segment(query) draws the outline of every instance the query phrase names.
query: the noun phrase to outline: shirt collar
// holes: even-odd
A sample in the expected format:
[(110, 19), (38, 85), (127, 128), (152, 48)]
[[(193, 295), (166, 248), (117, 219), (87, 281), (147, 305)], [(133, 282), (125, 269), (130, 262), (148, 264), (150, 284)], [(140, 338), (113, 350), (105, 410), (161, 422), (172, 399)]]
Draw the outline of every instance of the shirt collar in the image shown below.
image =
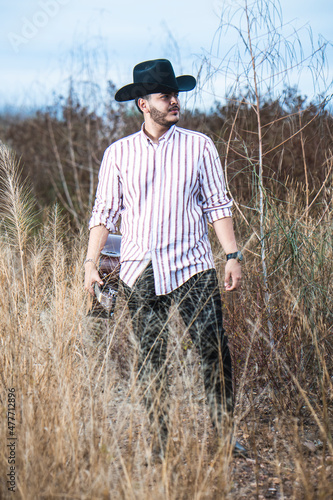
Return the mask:
[[(159, 140), (159, 144), (162, 142), (166, 141), (167, 142), (171, 140), (176, 130), (176, 125), (172, 125), (160, 138)], [(144, 128), (144, 124), (143, 122), (141, 129), (141, 136), (142, 140), (147, 146), (151, 144), (153, 144), (151, 140), (146, 134)]]

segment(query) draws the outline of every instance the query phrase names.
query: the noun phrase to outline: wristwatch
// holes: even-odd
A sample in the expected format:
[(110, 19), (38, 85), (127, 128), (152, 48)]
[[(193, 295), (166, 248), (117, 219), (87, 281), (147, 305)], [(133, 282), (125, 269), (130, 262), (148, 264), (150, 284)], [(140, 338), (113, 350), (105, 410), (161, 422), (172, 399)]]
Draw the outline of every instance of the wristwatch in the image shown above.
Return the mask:
[(239, 251), (232, 253), (226, 255), (227, 261), (231, 259), (235, 259), (239, 262), (241, 262), (243, 259), (243, 254)]

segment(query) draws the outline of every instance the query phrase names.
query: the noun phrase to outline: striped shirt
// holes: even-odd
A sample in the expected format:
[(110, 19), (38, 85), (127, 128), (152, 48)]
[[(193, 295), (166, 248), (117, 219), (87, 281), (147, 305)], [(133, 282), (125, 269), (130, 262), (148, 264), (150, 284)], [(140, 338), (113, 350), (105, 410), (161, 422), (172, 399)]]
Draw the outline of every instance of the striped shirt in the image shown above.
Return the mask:
[(159, 139), (159, 144), (154, 144), (145, 133), (143, 127), (139, 132), (119, 140), (109, 146), (105, 151), (101, 165), (95, 203), (90, 221), (89, 228), (103, 224), (113, 233), (116, 229), (117, 220), (121, 215), (121, 265), (120, 278), (131, 288), (148, 263), (152, 261), (156, 295), (169, 293), (180, 286), (196, 273), (215, 267), (208, 237), (208, 223), (231, 215), (232, 200), (227, 197), (222, 166), (216, 149), (211, 139), (200, 133), (180, 128), (174, 125)]

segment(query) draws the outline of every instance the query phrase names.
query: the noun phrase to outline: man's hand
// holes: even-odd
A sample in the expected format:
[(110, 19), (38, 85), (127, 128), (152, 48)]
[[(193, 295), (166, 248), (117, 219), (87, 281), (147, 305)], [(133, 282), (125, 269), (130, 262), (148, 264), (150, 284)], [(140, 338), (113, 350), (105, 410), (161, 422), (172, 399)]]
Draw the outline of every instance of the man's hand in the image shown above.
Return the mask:
[(231, 259), (227, 261), (225, 268), (225, 290), (227, 291), (231, 291), (239, 289), (241, 284), (241, 264), (235, 259)]
[(94, 262), (87, 262), (85, 265), (85, 290), (87, 290), (93, 297), (95, 294), (93, 289), (93, 285), (96, 281), (101, 285), (103, 285), (103, 282), (100, 277)]
[(87, 254), (87, 258), (85, 262), (85, 288), (93, 297), (94, 295), (93, 284), (97, 281), (100, 285), (104, 284), (100, 277), (97, 268), (97, 263), (99, 259), (101, 251), (106, 243), (109, 232), (107, 228), (103, 225), (91, 227), (90, 233)]

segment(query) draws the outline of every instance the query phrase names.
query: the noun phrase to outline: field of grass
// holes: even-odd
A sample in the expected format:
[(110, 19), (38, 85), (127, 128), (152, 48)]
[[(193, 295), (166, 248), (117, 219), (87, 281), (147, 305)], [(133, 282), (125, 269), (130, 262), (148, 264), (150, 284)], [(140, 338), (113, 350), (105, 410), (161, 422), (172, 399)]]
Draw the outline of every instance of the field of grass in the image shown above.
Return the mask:
[[(83, 288), (83, 265), (88, 235), (84, 223), (81, 232), (71, 232), (55, 206), (35, 222), (33, 201), (18, 179), (16, 162), (3, 145), (1, 151), (0, 342), (1, 419), (0, 424), (0, 497), (31, 500), (66, 499), (197, 500), (202, 499), (310, 499), (330, 500), (333, 489), (332, 401), (333, 397), (333, 288), (332, 175), (328, 179), (312, 207), (305, 206), (303, 186), (287, 185), (288, 197), (282, 202), (271, 197), (265, 211), (265, 230), (267, 246), (268, 291), (263, 284), (259, 240), (253, 235), (260, 228), (258, 211), (242, 209), (246, 220), (235, 211), (235, 229), (245, 255), (243, 288), (240, 292), (223, 296), (225, 321), (233, 358), (236, 404), (236, 437), (251, 450), (249, 459), (232, 458), (230, 446), (217, 448), (206, 406), (197, 356), (177, 314), (173, 311), (168, 363), (172, 381), (170, 402), (172, 427), (166, 459), (158, 464), (152, 455), (150, 426), (141, 399), (140, 387), (136, 379), (136, 350), (124, 297), (121, 293), (112, 320), (98, 320), (87, 315), (89, 304)], [(222, 280), (224, 258), (212, 234), (212, 241), (217, 269)]]

